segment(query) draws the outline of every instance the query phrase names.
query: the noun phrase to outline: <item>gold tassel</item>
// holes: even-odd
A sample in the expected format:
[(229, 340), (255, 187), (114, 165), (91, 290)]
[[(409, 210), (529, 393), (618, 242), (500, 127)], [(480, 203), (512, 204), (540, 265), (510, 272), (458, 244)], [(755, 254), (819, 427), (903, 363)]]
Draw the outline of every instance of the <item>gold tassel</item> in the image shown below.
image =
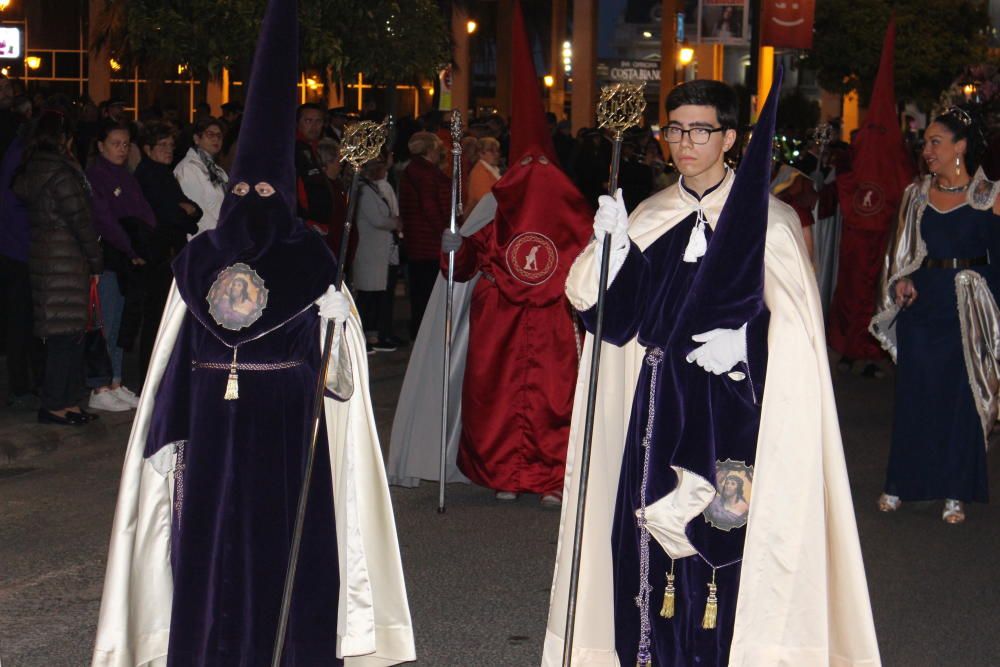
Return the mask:
[(237, 400), (239, 397), (239, 391), (237, 367), (237, 348), (233, 347), (233, 359), (230, 366), (224, 399), (225, 400)]
[(675, 599), (676, 587), (675, 589), (674, 560), (671, 563), (671, 570), (666, 576), (667, 582), (660, 614), (661, 618), (669, 619), (673, 618), (675, 614)]
[(716, 593), (717, 589), (715, 581), (715, 570), (713, 567), (712, 580), (708, 585), (709, 592), (702, 624), (702, 628), (707, 630), (716, 628), (717, 623), (718, 601)]

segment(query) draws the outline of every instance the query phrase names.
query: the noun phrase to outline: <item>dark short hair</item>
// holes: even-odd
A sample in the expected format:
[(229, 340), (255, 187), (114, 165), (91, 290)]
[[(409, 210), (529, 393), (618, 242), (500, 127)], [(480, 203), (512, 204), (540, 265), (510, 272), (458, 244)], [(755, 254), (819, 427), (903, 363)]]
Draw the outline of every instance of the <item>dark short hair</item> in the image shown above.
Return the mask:
[(214, 126), (219, 129), (220, 133), (224, 134), (226, 129), (222, 120), (209, 116), (200, 119), (194, 124), (193, 131), (193, 135), (201, 136), (208, 128)]
[(726, 129), (736, 129), (738, 125), (738, 112), (739, 102), (735, 90), (727, 84), (712, 80), (694, 80), (680, 85), (672, 89), (666, 100), (666, 109), (668, 113), (686, 105), (705, 106), (713, 107), (716, 111), (719, 124)]
[(980, 119), (970, 111), (959, 107), (952, 107), (934, 118), (933, 122), (941, 125), (948, 129), (953, 136), (953, 141), (965, 140), (967, 145), (965, 157), (966, 168), (969, 174), (974, 174), (980, 165), (981, 159), (986, 147), (986, 143)]
[(311, 102), (302, 104), (297, 108), (296, 115), (296, 121), (298, 122), (301, 118), (304, 111), (309, 110), (315, 110), (321, 113), (325, 117), (326, 113), (326, 109), (322, 106), (316, 103)]
[(161, 122), (151, 122), (144, 126), (139, 136), (139, 143), (141, 147), (154, 147), (162, 140), (173, 137), (173, 129), (169, 124)]
[(131, 141), (132, 133), (132, 129), (129, 123), (119, 121), (115, 121), (109, 118), (102, 121), (99, 125), (96, 140), (98, 142), (104, 142), (110, 134), (112, 132), (118, 130), (126, 132), (129, 136)]

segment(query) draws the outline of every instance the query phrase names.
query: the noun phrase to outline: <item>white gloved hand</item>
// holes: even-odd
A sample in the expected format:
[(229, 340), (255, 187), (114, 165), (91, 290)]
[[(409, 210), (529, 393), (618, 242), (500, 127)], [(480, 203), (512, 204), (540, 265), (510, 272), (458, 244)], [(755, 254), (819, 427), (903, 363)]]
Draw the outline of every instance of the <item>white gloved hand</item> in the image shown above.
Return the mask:
[(320, 316), (325, 319), (332, 319), (338, 324), (345, 323), (350, 314), (351, 310), (350, 302), (346, 295), (339, 291), (331, 284), (323, 295), (315, 302), (319, 309)]
[(685, 359), (689, 362), (695, 362), (703, 369), (716, 375), (720, 375), (728, 372), (737, 364), (741, 362), (747, 363), (747, 355), (746, 334), (747, 326), (745, 323), (740, 329), (716, 329), (692, 336), (692, 341), (705, 343), (689, 353)]
[(611, 248), (608, 277), (608, 285), (610, 286), (623, 264), (627, 256), (630, 243), (628, 235), (628, 214), (624, 204), (621, 187), (616, 192), (614, 197), (603, 195), (598, 200), (599, 206), (594, 219), (594, 236), (599, 249), (602, 245), (606, 235), (610, 234), (611, 242)]

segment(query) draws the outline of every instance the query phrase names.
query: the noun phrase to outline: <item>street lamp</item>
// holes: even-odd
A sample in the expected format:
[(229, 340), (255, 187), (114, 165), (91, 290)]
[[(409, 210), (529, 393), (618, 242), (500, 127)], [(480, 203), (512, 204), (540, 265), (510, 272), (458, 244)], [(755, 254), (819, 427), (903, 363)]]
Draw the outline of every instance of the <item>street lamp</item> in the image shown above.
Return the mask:
[(678, 61), (681, 66), (687, 66), (694, 60), (694, 49), (687, 45), (680, 47), (678, 54)]
[(562, 54), (564, 70), (567, 74), (571, 72), (572, 68), (572, 47), (570, 41), (564, 41), (562, 47)]
[(476, 32), (478, 28), (478, 23), (474, 20), (468, 20), (466, 25), (467, 33), (471, 35)]
[(116, 72), (120, 71), (122, 67), (120, 63), (116, 59), (112, 58), (109, 61), (109, 65), (112, 71)]
[(555, 79), (553, 75), (548, 74), (543, 77), (543, 80), (545, 87), (549, 88), (553, 87), (555, 83)]
[(36, 70), (40, 68), (41, 64), (41, 58), (37, 56), (29, 56), (25, 58), (25, 63), (28, 68), (32, 70)]

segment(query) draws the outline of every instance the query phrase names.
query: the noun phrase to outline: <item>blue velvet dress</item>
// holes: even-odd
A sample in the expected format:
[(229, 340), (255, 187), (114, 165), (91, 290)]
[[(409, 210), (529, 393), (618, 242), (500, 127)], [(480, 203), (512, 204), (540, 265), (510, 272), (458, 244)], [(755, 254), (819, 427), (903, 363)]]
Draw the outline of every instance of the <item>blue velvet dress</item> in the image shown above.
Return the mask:
[[(973, 399), (964, 358), (957, 304), (955, 278), (961, 269), (919, 268), (911, 276), (919, 297), (900, 314), (896, 323), (898, 348), (893, 433), (885, 487), (885, 492), (912, 501), (950, 498), (968, 502), (988, 502), (987, 473), (983, 433)], [(928, 204), (920, 223), (920, 232), (927, 246), (929, 258), (978, 258), (993, 254), (998, 222), (991, 210), (977, 210), (965, 204), (943, 213)], [(995, 266), (980, 265), (971, 268), (986, 278), (995, 297), (1000, 293)]]
[[(632, 243), (627, 259), (609, 289), (606, 305), (604, 341), (621, 346), (636, 337), (647, 353), (659, 349), (663, 354), (656, 367), (658, 377), (651, 402), (652, 365), (644, 361), (634, 396), (620, 476), (612, 537), (615, 609), (615, 646), (621, 665), (636, 665), (642, 618), (635, 600), (640, 591), (641, 533), (635, 516), (642, 500), (645, 453), (642, 445), (652, 405), (655, 410), (645, 499), (648, 506), (675, 489), (678, 479), (671, 465), (686, 469), (714, 482), (719, 479), (727, 459), (754, 465), (767, 351), (766, 333), (770, 315), (765, 309), (749, 319), (747, 342), (749, 363), (737, 366), (748, 377), (737, 382), (725, 375), (715, 376), (684, 359), (699, 343), (675, 337), (675, 324), (703, 262), (688, 263), (681, 260), (697, 216), (693, 213), (642, 252)], [(724, 667), (728, 664), (746, 525), (722, 531), (700, 514), (686, 526), (686, 535), (699, 554), (674, 561), (676, 594), (675, 617), (666, 620), (659, 615), (672, 560), (653, 538), (649, 544), (649, 582), (652, 586), (649, 605), (650, 651), (654, 667)], [(718, 593), (718, 620), (715, 629), (701, 628), (713, 566)], [(580, 314), (586, 328), (593, 333), (596, 307)], [(748, 317), (740, 312), (728, 328), (738, 328)], [(711, 248), (712, 229), (705, 230)]]

